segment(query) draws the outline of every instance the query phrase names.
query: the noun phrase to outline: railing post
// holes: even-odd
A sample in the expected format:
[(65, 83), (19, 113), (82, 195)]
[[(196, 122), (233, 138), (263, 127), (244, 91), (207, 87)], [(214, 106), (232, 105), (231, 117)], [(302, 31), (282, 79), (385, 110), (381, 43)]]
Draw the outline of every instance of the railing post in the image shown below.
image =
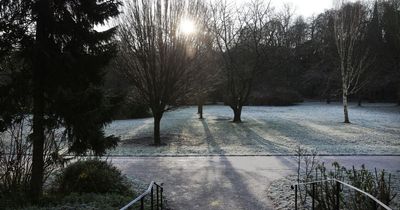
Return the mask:
[(163, 189), (161, 186), (160, 189), (161, 187), (160, 191), (161, 189), (161, 194), (160, 199), (161, 197), (160, 201), (161, 205), (161, 210), (163, 209)]
[(156, 185), (156, 209), (159, 210), (159, 187), (160, 186)]
[(312, 183), (312, 210), (316, 209), (315, 208), (315, 183)]
[(144, 210), (144, 197), (142, 197), (141, 200), (141, 208), (139, 209)]
[(295, 185), (295, 210), (299, 209), (297, 207), (297, 193), (298, 187), (299, 186)]
[(153, 210), (153, 184), (151, 187), (151, 210)]
[(337, 197), (336, 204), (336, 210), (339, 210), (340, 208), (340, 182), (336, 181), (335, 180), (336, 184), (336, 190), (337, 188), (336, 195), (336, 199)]

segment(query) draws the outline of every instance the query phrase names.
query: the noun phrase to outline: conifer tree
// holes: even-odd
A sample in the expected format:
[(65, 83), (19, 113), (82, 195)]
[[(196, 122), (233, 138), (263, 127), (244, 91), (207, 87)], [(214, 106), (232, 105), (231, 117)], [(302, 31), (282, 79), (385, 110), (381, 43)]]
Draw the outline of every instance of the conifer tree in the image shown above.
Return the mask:
[[(32, 97), (31, 109), (33, 130), (31, 137), (33, 143), (32, 154), (32, 168), (30, 190), (31, 197), (34, 202), (41, 196), (43, 183), (44, 161), (43, 157), (45, 137), (47, 131), (58, 128), (65, 129), (64, 133), (71, 153), (76, 154), (84, 154), (89, 150), (98, 155), (103, 154), (107, 149), (116, 145), (117, 139), (112, 136), (105, 136), (102, 129), (106, 123), (111, 121), (112, 104), (104, 94), (101, 88), (103, 80), (103, 68), (114, 54), (116, 49), (112, 38), (116, 29), (114, 28), (101, 32), (94, 30), (95, 25), (104, 24), (109, 19), (118, 15), (120, 3), (118, 0), (66, 0), (52, 1), (48, 0), (24, 1), (2, 1), (1, 8), (8, 8), (1, 15), (4, 21), (0, 23), (11, 27), (0, 29), (2, 47), (1, 52), (7, 53), (21, 51), (24, 63), (30, 67), (25, 69), (31, 75), (29, 83), (33, 93), (25, 92)], [(26, 21), (27, 25), (23, 27), (16, 27), (17, 23)], [(12, 40), (10, 45), (4, 44), (7, 39)]]

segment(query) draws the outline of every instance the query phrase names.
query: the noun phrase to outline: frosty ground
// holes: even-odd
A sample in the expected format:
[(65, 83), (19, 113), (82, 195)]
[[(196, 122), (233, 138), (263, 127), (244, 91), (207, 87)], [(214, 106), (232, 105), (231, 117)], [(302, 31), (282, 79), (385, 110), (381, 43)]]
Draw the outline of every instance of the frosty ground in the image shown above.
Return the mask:
[(122, 140), (117, 148), (109, 152), (110, 155), (173, 155), (292, 155), (298, 145), (311, 149), (317, 150), (319, 154), (334, 155), (400, 155), (400, 107), (393, 104), (364, 104), (361, 108), (351, 103), (350, 108), (350, 116), (351, 124), (343, 124), (343, 110), (340, 103), (327, 104), (318, 102), (309, 102), (292, 106), (280, 107), (248, 106), (243, 108), (242, 117), (243, 123), (230, 123), (233, 114), (230, 108), (226, 106), (204, 106), (204, 120), (198, 120), (197, 107), (185, 107), (165, 113), (161, 123), (162, 141), (167, 145), (159, 147), (152, 146), (153, 118), (115, 121), (106, 128), (106, 133), (120, 136)]
[[(170, 208), (177, 210), (205, 210), (220, 210), (231, 209), (235, 210), (260, 209), (294, 210), (294, 192), (289, 186), (294, 183), (289, 181), (286, 176), (295, 174), (296, 164), (295, 158), (290, 156), (239, 156), (202, 156), (200, 157), (112, 157), (108, 159), (125, 174), (147, 183), (154, 181), (164, 184), (164, 191)], [(357, 169), (363, 164), (370, 170), (376, 168), (380, 170), (384, 169), (392, 173), (392, 184), (396, 186), (395, 192), (400, 193), (400, 166), (398, 156), (324, 156), (319, 158), (320, 162), (325, 162), (328, 168), (334, 160), (348, 168), (354, 165)], [(400, 209), (395, 207), (392, 209)]]

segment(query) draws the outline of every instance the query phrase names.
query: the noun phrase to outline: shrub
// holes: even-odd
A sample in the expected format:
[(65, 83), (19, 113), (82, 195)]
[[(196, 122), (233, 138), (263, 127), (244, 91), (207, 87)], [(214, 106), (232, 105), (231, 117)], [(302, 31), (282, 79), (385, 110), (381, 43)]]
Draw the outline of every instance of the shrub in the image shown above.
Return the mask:
[(125, 101), (119, 108), (117, 112), (114, 117), (116, 119), (131, 119), (142, 118), (151, 117), (151, 114), (148, 106), (138, 103), (133, 102)]
[[(328, 170), (324, 163), (320, 163), (316, 158), (316, 153), (311, 152), (306, 149), (299, 147), (296, 152), (298, 165), (297, 172), (297, 182), (309, 182), (321, 180), (326, 180), (332, 178), (345, 182), (370, 194), (375, 197), (383, 203), (390, 206), (397, 194), (393, 186), (391, 175), (384, 170), (371, 172), (362, 165), (360, 169), (356, 169), (353, 165), (352, 169), (347, 169), (336, 162), (332, 163), (332, 170)], [(305, 207), (309, 206), (310, 199), (306, 197), (312, 198), (314, 196), (316, 203), (316, 209), (325, 210), (329, 210), (336, 205), (337, 197), (335, 195), (339, 194), (340, 203), (341, 207), (348, 207), (355, 210), (375, 210), (376, 206), (375, 202), (363, 194), (344, 186), (342, 186), (338, 189), (336, 182), (328, 182), (315, 183), (315, 194), (313, 194), (311, 186), (303, 185), (299, 185), (299, 191), (300, 203)], [(312, 156), (307, 156), (310, 152)]]
[(130, 185), (127, 181), (125, 177), (121, 175), (120, 171), (109, 163), (105, 161), (94, 159), (89, 160), (79, 161), (73, 163), (64, 169), (56, 178), (55, 183), (55, 187), (57, 192), (63, 194), (67, 194), (75, 192), (78, 193), (116, 193), (125, 195), (128, 194), (133, 194), (129, 188)]
[[(32, 143), (30, 140), (29, 135), (31, 131), (31, 117), (23, 113), (19, 113), (11, 118), (8, 123), (3, 125), (5, 130), (0, 133), (0, 209), (9, 208), (15, 209), (20, 206), (27, 204), (30, 200), (28, 196), (29, 185), (31, 176), (32, 158), (31, 154), (32, 150)], [(47, 129), (45, 133), (44, 152), (45, 155), (44, 160), (44, 183), (47, 179), (53, 171), (58, 170), (66, 161), (60, 154), (60, 148), (64, 147), (63, 135), (56, 129)]]
[(84, 210), (82, 209), (88, 210), (94, 209), (111, 210), (118, 209), (130, 202), (132, 200), (132, 196), (127, 196), (113, 193), (109, 194), (83, 193), (85, 194), (72, 193), (62, 198), (51, 201), (48, 201), (45, 206), (31, 206), (23, 208), (23, 210), (51, 210), (55, 209), (62, 210)]
[(261, 93), (255, 94), (250, 98), (249, 103), (250, 105), (261, 106), (265, 105), (268, 106), (286, 106), (295, 104), (303, 101), (302, 97), (295, 91), (283, 89), (279, 89), (266, 93)]

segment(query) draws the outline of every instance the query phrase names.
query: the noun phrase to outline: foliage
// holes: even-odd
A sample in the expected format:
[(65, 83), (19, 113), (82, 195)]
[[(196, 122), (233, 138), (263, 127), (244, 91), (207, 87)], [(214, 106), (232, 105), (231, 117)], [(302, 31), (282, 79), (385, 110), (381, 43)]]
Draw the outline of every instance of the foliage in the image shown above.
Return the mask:
[[(32, 150), (32, 143), (29, 139), (31, 119), (28, 115), (23, 114), (18, 117), (14, 117), (12, 123), (9, 123), (6, 131), (0, 134), (0, 207), (5, 206), (11, 207), (17, 205), (22, 205), (28, 202), (28, 198), (27, 194), (31, 177), (32, 158), (31, 154)], [(63, 135), (55, 130), (46, 131), (46, 137), (44, 147), (44, 183), (52, 173), (66, 163), (67, 159), (63, 158), (60, 149), (66, 143), (62, 141)]]
[[(37, 200), (41, 193), (43, 180), (44, 166), (44, 145), (47, 131), (65, 128), (64, 139), (69, 143), (65, 145), (71, 153), (83, 154), (90, 150), (97, 155), (105, 154), (106, 149), (116, 146), (118, 139), (112, 136), (105, 136), (103, 128), (111, 120), (114, 105), (104, 93), (101, 87), (103, 82), (103, 74), (102, 69), (108, 62), (115, 52), (115, 46), (112, 39), (115, 28), (100, 32), (94, 31), (94, 26), (105, 23), (108, 19), (118, 15), (120, 2), (116, 0), (104, 1), (91, 0), (79, 1), (47, 1), (43, 0), (33, 1), (11, 1), (7, 0), (0, 3), (0, 60), (0, 92), (5, 93), (0, 95), (0, 107), (7, 107), (0, 111), (1, 118), (0, 123), (1, 130), (14, 121), (13, 115), (32, 113), (32, 151), (31, 196), (33, 200)], [(26, 91), (6, 91), (9, 90), (19, 90), (20, 83)], [(25, 108), (25, 112), (21, 112), (20, 107)], [(15, 104), (17, 109), (11, 109)]]
[(46, 203), (42, 206), (39, 205), (35, 206), (29, 206), (21, 209), (26, 210), (50, 210), (54, 209), (67, 210), (87, 210), (102, 209), (106, 210), (119, 209), (131, 200), (133, 195), (130, 196), (113, 193), (102, 194), (90, 193), (86, 193), (80, 194), (76, 193), (72, 193), (62, 198), (54, 198), (46, 200)]
[(118, 65), (115, 57), (111, 63), (105, 68), (105, 72), (106, 72), (104, 80), (105, 80), (103, 88), (106, 91), (107, 95), (113, 96), (114, 100), (115, 100), (117, 105), (113, 114), (113, 119), (131, 119), (138, 118), (151, 117), (150, 109), (140, 98), (136, 90), (133, 87), (132, 89), (126, 77), (119, 72), (115, 66)]
[[(144, 185), (136, 180), (133, 180), (133, 186), (125, 176), (121, 175), (120, 171), (107, 162), (96, 159), (80, 160), (69, 165), (60, 172), (52, 179), (48, 183), (48, 187), (40, 201), (33, 206), (28, 198), (25, 190), (20, 190), (16, 188), (9, 192), (0, 194), (0, 208), (3, 209), (48, 209), (116, 209), (122, 207), (134, 198), (144, 190)], [(29, 181), (24, 185), (28, 187)]]
[(116, 193), (124, 195), (131, 195), (132, 193), (129, 188), (130, 184), (128, 183), (126, 179), (119, 170), (106, 161), (95, 159), (91, 159), (89, 160), (81, 161), (81, 160), (71, 164), (63, 170), (57, 177), (55, 181), (54, 187), (57, 192), (66, 195), (73, 192), (80, 193)]
[(260, 94), (254, 93), (250, 99), (249, 100), (249, 104), (258, 106), (262, 105), (277, 106), (283, 106), (294, 105), (295, 103), (299, 103), (303, 101), (303, 100), (299, 93), (295, 91), (291, 90), (279, 89), (277, 89), (273, 91), (265, 91), (268, 93)]
[[(297, 172), (298, 177), (297, 182), (300, 183), (331, 179), (336, 179), (349, 184), (370, 194), (385, 204), (389, 206), (397, 194), (394, 190), (392, 181), (391, 174), (384, 170), (371, 172), (362, 165), (360, 169), (356, 169), (354, 166), (350, 169), (346, 169), (337, 162), (332, 162), (332, 169), (328, 169), (324, 163), (320, 163), (316, 158), (316, 153), (313, 151), (311, 156), (307, 153), (311, 153), (306, 149), (299, 147), (297, 150), (297, 159), (298, 163)], [(336, 206), (337, 198), (336, 194), (339, 194), (340, 206), (356, 210), (376, 210), (376, 202), (359, 192), (342, 185), (338, 188), (337, 182), (331, 181), (326, 182), (319, 182), (314, 185), (314, 195), (313, 195), (312, 186), (308, 185), (300, 186), (299, 191), (300, 199), (302, 206), (309, 206), (310, 199), (314, 196), (316, 203), (316, 209), (327, 210), (331, 210)]]
[(129, 119), (144, 118), (151, 117), (151, 114), (149, 109), (148, 106), (139, 103), (131, 102), (125, 102), (120, 106), (118, 110), (114, 116), (115, 119)]

